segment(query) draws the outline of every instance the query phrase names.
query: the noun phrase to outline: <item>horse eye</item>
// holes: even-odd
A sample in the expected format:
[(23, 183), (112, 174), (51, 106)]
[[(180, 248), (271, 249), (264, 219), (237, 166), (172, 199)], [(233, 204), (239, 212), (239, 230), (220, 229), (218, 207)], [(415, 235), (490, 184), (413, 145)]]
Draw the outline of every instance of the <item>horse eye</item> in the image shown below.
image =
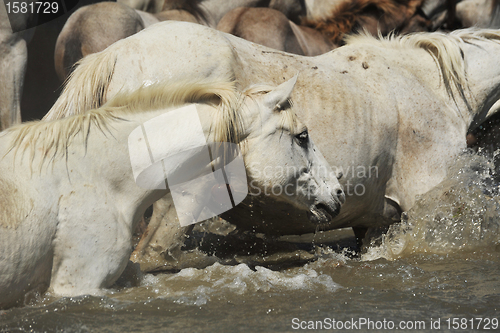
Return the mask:
[(300, 146), (304, 146), (307, 145), (309, 137), (308, 135), (308, 131), (306, 130), (304, 130), (304, 131), (297, 135), (296, 136), (297, 141)]

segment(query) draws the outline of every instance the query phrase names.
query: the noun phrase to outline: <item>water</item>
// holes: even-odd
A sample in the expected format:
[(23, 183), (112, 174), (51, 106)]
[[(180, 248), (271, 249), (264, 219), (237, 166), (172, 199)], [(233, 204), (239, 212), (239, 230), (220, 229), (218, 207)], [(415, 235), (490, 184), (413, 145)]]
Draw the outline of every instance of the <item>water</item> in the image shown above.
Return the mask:
[[(389, 331), (393, 329), (411, 328), (415, 331), (457, 331), (471, 331), (479, 328), (500, 331), (500, 218), (500, 202), (495, 177), (491, 175), (492, 163), (486, 158), (470, 153), (459, 158), (450, 171), (450, 177), (430, 192), (418, 199), (417, 204), (405, 216), (401, 224), (392, 226), (387, 233), (376, 240), (361, 257), (353, 257), (348, 250), (355, 244), (351, 231), (341, 230), (313, 236), (316, 248), (309, 254), (316, 259), (305, 264), (268, 268), (258, 265), (215, 263), (203, 269), (188, 268), (176, 273), (146, 274), (135, 287), (107, 289), (103, 295), (60, 299), (45, 295), (31, 300), (28, 305), (0, 312), (0, 332), (212, 332), (254, 331), (289, 332), (301, 328), (329, 328), (334, 325), (344, 331), (354, 325), (354, 331)], [(327, 246), (334, 243), (344, 245), (339, 248)]]

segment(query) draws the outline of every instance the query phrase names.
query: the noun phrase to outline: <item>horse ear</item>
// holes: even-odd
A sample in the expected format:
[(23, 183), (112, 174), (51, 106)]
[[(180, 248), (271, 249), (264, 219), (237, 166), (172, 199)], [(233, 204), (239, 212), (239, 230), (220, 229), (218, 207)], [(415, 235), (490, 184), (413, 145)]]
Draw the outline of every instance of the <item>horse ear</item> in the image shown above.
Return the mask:
[(290, 97), (298, 78), (298, 72), (296, 75), (287, 81), (281, 84), (270, 92), (266, 94), (264, 101), (265, 105), (270, 109), (274, 111), (275, 110), (279, 110), (283, 109), (285, 105), (288, 101)]

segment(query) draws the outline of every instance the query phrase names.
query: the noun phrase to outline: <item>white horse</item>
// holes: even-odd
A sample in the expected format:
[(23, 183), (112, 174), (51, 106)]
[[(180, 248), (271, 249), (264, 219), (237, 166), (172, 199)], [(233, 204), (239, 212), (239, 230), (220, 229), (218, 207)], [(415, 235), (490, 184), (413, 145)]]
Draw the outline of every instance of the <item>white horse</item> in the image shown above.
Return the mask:
[[(317, 57), (305, 57), (279, 52), (196, 24), (165, 22), (153, 26), (111, 46), (101, 53), (84, 58), (46, 119), (52, 119), (86, 111), (97, 106), (123, 89), (134, 89), (146, 83), (161, 80), (177, 81), (187, 76), (203, 78), (230, 74), (242, 87), (261, 81), (275, 85), (300, 72), (293, 99), (327, 161), (344, 174), (340, 181), (347, 195), (341, 214), (322, 228), (327, 229), (346, 227), (363, 228), (393, 223), (388, 213), (411, 208), (417, 196), (430, 190), (444, 178), (448, 166), (466, 146), (466, 134), (469, 128), (476, 126), (497, 111), (500, 94), (500, 69), (497, 65), (497, 56), (500, 52), (500, 32), (493, 30), (462, 30), (450, 35), (435, 33), (423, 33), (380, 40), (367, 36), (349, 38), (346, 46)], [(318, 227), (306, 219), (305, 214), (263, 196), (247, 205), (240, 205), (231, 211), (232, 221), (241, 228), (277, 235), (314, 232)], [(150, 240), (162, 251), (168, 251), (163, 231)], [(157, 214), (158, 218), (172, 216), (163, 212)], [(173, 206), (167, 202), (161, 205), (166, 208)]]
[(27, 22), (30, 17), (29, 13), (23, 14), (11, 15), (12, 23), (7, 15), (7, 10), (4, 3), (0, 3), (0, 130), (4, 129), (21, 122), (21, 117), (20, 104), (27, 61), (27, 42), (33, 35), (33, 29), (26, 31), (19, 31), (26, 28)]
[(497, 29), (500, 28), (500, 2), (497, 0), (463, 0), (456, 4), (456, 15), (458, 20), (464, 28), (474, 26), (482, 28), (493, 28)]
[[(158, 83), (132, 93), (119, 95), (101, 108), (68, 118), (50, 122), (33, 122), (8, 129), (0, 134), (1, 175), (0, 256), (0, 309), (22, 301), (24, 295), (31, 290), (48, 289), (59, 295), (76, 295), (94, 293), (113, 284), (125, 268), (131, 253), (131, 236), (138, 221), (148, 206), (172, 190), (170, 185), (162, 190), (136, 184), (130, 146), (131, 133), (140, 133), (148, 121), (170, 112), (187, 103), (193, 103), (207, 142), (239, 142), (244, 139), (253, 154), (255, 165), (279, 167), (289, 166), (291, 171), (278, 177), (249, 170), (249, 181), (258, 186), (281, 186), (293, 189), (279, 198), (311, 212), (311, 218), (323, 223), (338, 213), (344, 195), (334, 173), (308, 136), (307, 130), (297, 119), (288, 101), (295, 82), (295, 78), (271, 90), (251, 89), (242, 102), (230, 81), (209, 81), (169, 85)], [(187, 127), (195, 128), (190, 120), (181, 137), (172, 137), (170, 131), (159, 130), (159, 143), (150, 141), (150, 146), (168, 150), (173, 146), (191, 150), (193, 134)], [(220, 158), (209, 160), (198, 169), (189, 164), (197, 155), (189, 160), (177, 160), (172, 169), (174, 173), (189, 168), (199, 176), (223, 163)], [(204, 188), (202, 193), (210, 192), (210, 188)]]
[(454, 25), (466, 28), (470, 27), (498, 29), (500, 26), (500, 3), (496, 0), (428, 0), (423, 3), (421, 10), (431, 22), (434, 30), (438, 29), (450, 24), (453, 26), (446, 29), (452, 29)]

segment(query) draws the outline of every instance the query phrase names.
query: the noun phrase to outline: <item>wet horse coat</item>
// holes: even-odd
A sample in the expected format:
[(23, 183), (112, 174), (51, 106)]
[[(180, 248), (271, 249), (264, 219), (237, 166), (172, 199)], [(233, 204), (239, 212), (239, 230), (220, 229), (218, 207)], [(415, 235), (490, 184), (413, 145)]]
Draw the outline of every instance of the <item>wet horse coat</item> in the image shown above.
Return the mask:
[[(447, 167), (466, 146), (465, 139), (469, 126), (480, 123), (497, 110), (494, 104), (499, 99), (500, 71), (496, 69), (496, 54), (500, 53), (499, 32), (464, 30), (452, 35), (434, 34), (419, 34), (379, 41), (372, 37), (351, 37), (346, 46), (317, 57), (303, 57), (272, 50), (208, 28), (186, 23), (160, 23), (112, 46), (102, 53), (90, 56), (83, 60), (54, 108), (48, 115), (48, 119), (63, 117), (74, 112), (83, 112), (124, 89), (132, 89), (160, 79), (179, 80), (187, 75), (202, 78), (220, 75), (232, 75), (243, 88), (258, 81), (276, 85), (299, 72), (299, 77), (293, 98), (318, 145), (333, 168), (342, 171), (344, 175), (340, 180), (347, 195), (347, 200), (340, 215), (321, 228), (368, 227), (394, 222), (383, 217), (387, 198), (404, 210), (411, 208), (417, 195), (427, 192), (445, 177)], [(249, 218), (249, 206), (239, 206), (230, 212), (233, 222), (240, 227), (273, 235), (313, 233), (318, 227), (306, 219), (304, 213), (262, 196), (253, 199), (253, 218)], [(95, 66), (92, 85), (82, 82), (83, 74)]]
[[(260, 186), (295, 186), (296, 191), (289, 196), (282, 195), (281, 199), (311, 211), (313, 218), (325, 221), (327, 214), (336, 215), (344, 198), (340, 186), (331, 169), (307, 135), (307, 130), (296, 118), (288, 102), (295, 78), (273, 89), (248, 91), (242, 102), (231, 81), (195, 81), (172, 85), (161, 83), (117, 96), (100, 109), (51, 122), (37, 122), (21, 125), (0, 133), (0, 153), (2, 157), (0, 185), (0, 202), (3, 208), (0, 214), (0, 308), (8, 307), (22, 301), (26, 293), (35, 290), (44, 291), (49, 287), (55, 294), (72, 296), (93, 293), (112, 285), (123, 271), (130, 257), (132, 234), (138, 221), (152, 203), (173, 190), (171, 185), (165, 186), (165, 177), (152, 179), (164, 184), (163, 188), (139, 186), (133, 173), (132, 151), (130, 144), (133, 133), (144, 131), (145, 125), (188, 104), (195, 109), (195, 121), (186, 121), (177, 113), (173, 121), (184, 126), (184, 132), (172, 138), (172, 130), (153, 133), (159, 136), (157, 142), (149, 141), (151, 145), (168, 153), (173, 145), (182, 150), (193, 148), (192, 141), (193, 132), (199, 130), (204, 144), (225, 142), (238, 143), (246, 139), (250, 150), (258, 160), (252, 161), (263, 166), (271, 164), (277, 167), (294, 166), (297, 172), (278, 177), (250, 173), (251, 180)], [(189, 167), (196, 178), (219, 168), (223, 160), (213, 156), (193, 166), (192, 160), (199, 161), (196, 154), (186, 159), (176, 159), (170, 168), (174, 173)], [(144, 148), (142, 156), (149, 154), (143, 137), (136, 137), (135, 144)], [(201, 183), (200, 193), (203, 200), (210, 191), (211, 184)], [(187, 201), (200, 200), (199, 196), (182, 193)], [(165, 166), (174, 157), (164, 155)], [(196, 117), (200, 124), (196, 128)]]

